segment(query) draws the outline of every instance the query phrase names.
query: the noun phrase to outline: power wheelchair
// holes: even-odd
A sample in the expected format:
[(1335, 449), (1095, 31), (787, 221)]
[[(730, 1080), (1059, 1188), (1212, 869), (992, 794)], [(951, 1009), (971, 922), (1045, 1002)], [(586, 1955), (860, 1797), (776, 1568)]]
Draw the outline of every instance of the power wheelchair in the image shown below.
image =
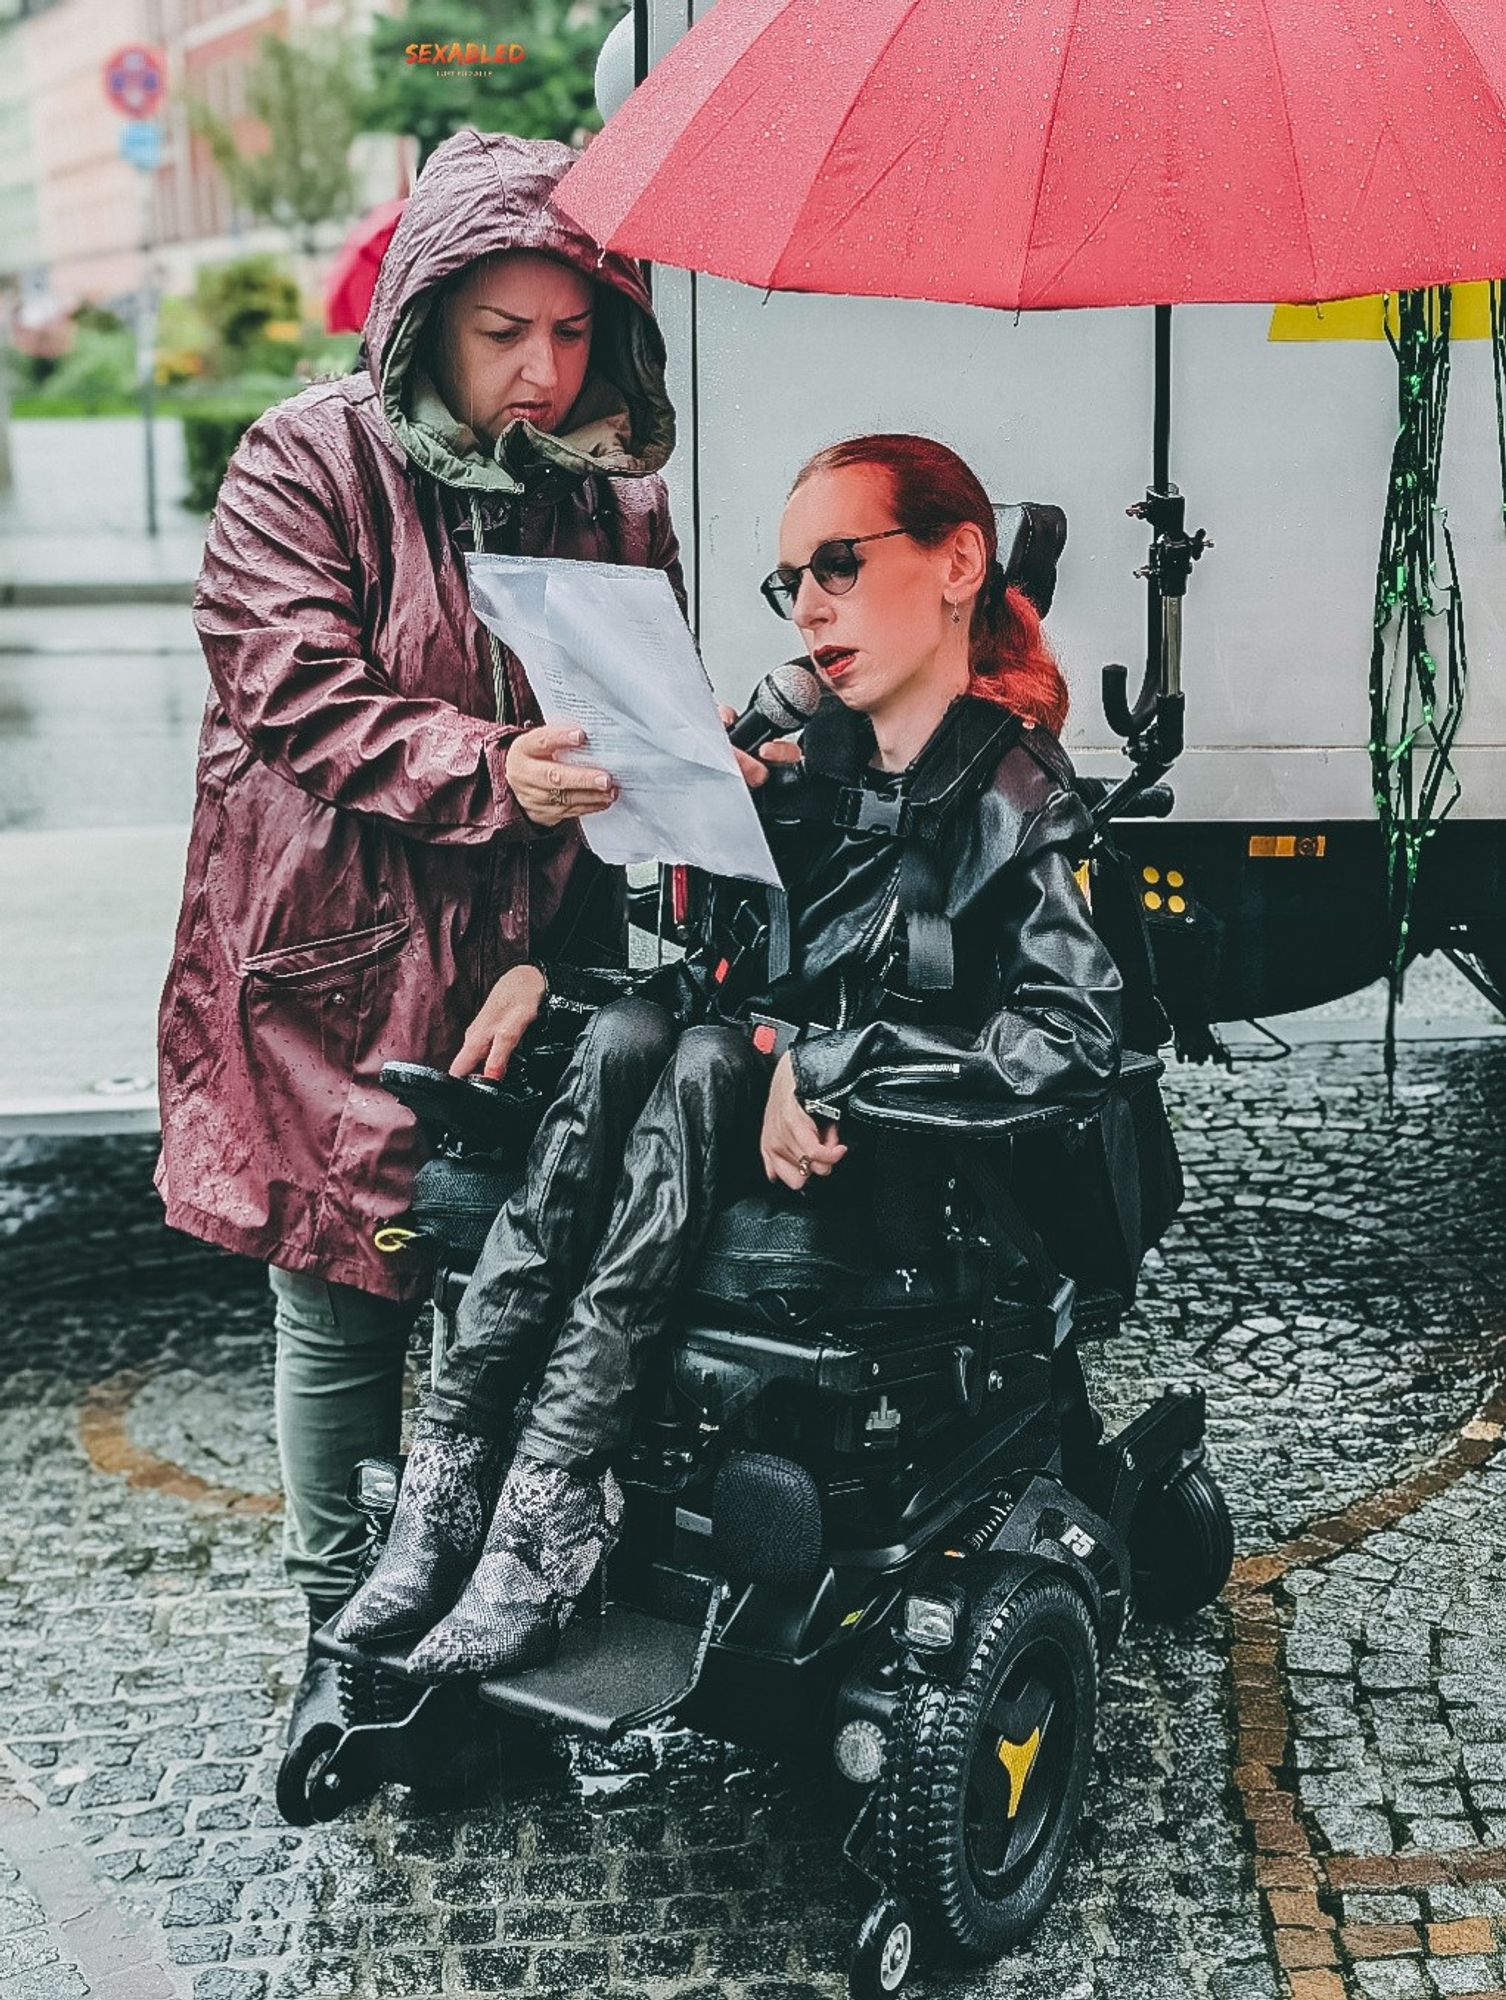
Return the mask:
[[(1067, 1856), (1091, 1764), (1100, 1669), (1130, 1614), (1177, 1619), (1216, 1597), (1233, 1564), (1231, 1521), (1205, 1455), (1202, 1393), (1170, 1392), (1106, 1441), (1083, 1384), (1079, 1345), (1113, 1336), (1133, 1296), (1139, 1264), (1181, 1202), (1180, 1174), (1162, 1104), (1148, 963), (1122, 919), (1135, 907), (1104, 825), (1089, 856), (1095, 917), (1118, 909), (1131, 1032), (1120, 1079), (1099, 1105), (976, 1103), (928, 1085), (874, 1084), (851, 1097), (842, 1129), (850, 1154), (834, 1176), (795, 1194), (778, 1187), (733, 1202), (718, 1215), (640, 1404), (632, 1442), (617, 1469), (628, 1502), (620, 1541), (550, 1664), (474, 1687), (405, 1681), (402, 1657), (318, 1641), (355, 1676), (386, 1670), (372, 1717), (342, 1732), (322, 1727), (290, 1746), (278, 1778), (278, 1805), (295, 1824), (332, 1818), (388, 1781), (422, 1786), (477, 1703), (520, 1731), (551, 1724), (601, 1740), (665, 1719), (756, 1748), (830, 1757), (849, 1826), (843, 1852), (873, 1891), (850, 1961), (854, 1997), (898, 1992), (920, 1950), (987, 1962), (1023, 1940), (1049, 1905)], [(418, 1117), (434, 1150), (389, 1241), (428, 1252), (439, 1353), (482, 1240), (522, 1172), (529, 1141), (574, 1038), (530, 1031), (500, 1083), (393, 1062), (382, 1080)], [(396, 1501), (401, 1462), (365, 1460), (351, 1482), (377, 1548)], [(1126, 795), (1081, 781), (1089, 805), (1124, 812)], [(600, 1002), (623, 990), (627, 974), (593, 972)]]

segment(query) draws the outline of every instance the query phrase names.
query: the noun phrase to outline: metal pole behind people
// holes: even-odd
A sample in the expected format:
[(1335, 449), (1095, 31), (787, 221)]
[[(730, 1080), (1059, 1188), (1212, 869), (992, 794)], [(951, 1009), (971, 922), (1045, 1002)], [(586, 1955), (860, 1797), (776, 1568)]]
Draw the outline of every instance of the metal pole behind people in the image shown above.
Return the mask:
[(155, 361), (157, 304), (154, 283), (153, 255), (155, 244), (152, 170), (139, 168), (143, 207), (142, 277), (136, 300), (136, 356), (144, 434), (147, 533), (153, 537), (158, 531), (154, 420)]
[(166, 64), (160, 48), (134, 42), (117, 49), (105, 62), (103, 80), (106, 97), (124, 119), (120, 134), (120, 153), (138, 172), (142, 203), (141, 278), (135, 301), (136, 362), (144, 428), (147, 530), (152, 537), (158, 533), (154, 425), (154, 388), (157, 304), (153, 282), (155, 242), (153, 180), (161, 154), (161, 128), (156, 116), (166, 90)]

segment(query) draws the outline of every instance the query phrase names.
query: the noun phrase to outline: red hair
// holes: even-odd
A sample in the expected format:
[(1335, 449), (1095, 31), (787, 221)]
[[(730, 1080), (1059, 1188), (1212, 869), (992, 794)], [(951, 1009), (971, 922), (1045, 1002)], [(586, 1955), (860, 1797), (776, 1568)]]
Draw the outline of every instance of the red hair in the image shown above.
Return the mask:
[(1058, 664), (1042, 632), (1040, 615), (1021, 589), (1003, 586), (994, 509), (979, 480), (958, 454), (934, 440), (911, 434), (873, 434), (841, 442), (817, 453), (799, 470), (792, 491), (820, 472), (870, 466), (887, 476), (894, 522), (923, 546), (936, 547), (964, 521), (975, 524), (984, 538), (988, 565), (986, 580), (974, 602), (969, 631), (971, 674), (969, 692), (1009, 708), (1024, 720), (1060, 733), (1068, 713), (1068, 692)]

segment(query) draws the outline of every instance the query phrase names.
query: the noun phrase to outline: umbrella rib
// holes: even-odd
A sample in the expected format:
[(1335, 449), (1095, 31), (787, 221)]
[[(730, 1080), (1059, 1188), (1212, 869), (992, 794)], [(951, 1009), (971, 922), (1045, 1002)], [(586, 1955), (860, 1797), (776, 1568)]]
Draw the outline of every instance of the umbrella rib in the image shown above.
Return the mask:
[(1062, 80), (1065, 74), (1071, 46), (1075, 38), (1083, 0), (1074, 0), (1073, 12), (1062, 46), (1062, 55), (1041, 150), (1041, 158), (1030, 213), (1030, 221), (1015, 282), (1016, 298), (1022, 298), (1025, 278), (1025, 269), (1031, 254), (1031, 250), (1060, 102)]
[(1296, 142), (1286, 90), (1286, 83), (1269, 9), (1269, 0), (1260, 0), (1260, 11), (1272, 59), (1281, 88), (1280, 95), (1289, 152), (1301, 214), (1304, 239), (1306, 245), (1314, 294), (1320, 289), (1317, 258)]
[(1451, 0), (1439, 0), (1440, 9), (1453, 26), (1457, 38), (1487, 93), (1504, 119), (1506, 119), (1506, 100), (1481, 61), (1467, 33), (1460, 25), (1454, 14)]
[(836, 214), (829, 218), (825, 226), (819, 234), (813, 233), (805, 248), (807, 259), (834, 236), (871, 195), (896, 171), (917, 147), (925, 144), (930, 135), (917, 133), (900, 148), (885, 165), (882, 171)]
[[(853, 89), (848, 106), (820, 155), (810, 178), (810, 191), (793, 219), (783, 247), (775, 261), (770, 283), (776, 286), (793, 238), (808, 210), (816, 186), (833, 152), (854, 115), (862, 93), (862, 88), (879, 67), (923, 0), (909, 0), (874, 56), (859, 85)], [(866, 187), (844, 213), (827, 231), (828, 235), (858, 207), (872, 189)]]
[[(1059, 282), (1063, 275), (1102, 231), (1125, 189), (1133, 178), (1136, 171), (1136, 165), (1132, 163), (1119, 183), (1110, 194), (1098, 218), (1086, 234), (1082, 235), (1063, 259), (1044, 279), (1042, 289), (1048, 290)], [(1020, 293), (1020, 310), (1033, 309)]]

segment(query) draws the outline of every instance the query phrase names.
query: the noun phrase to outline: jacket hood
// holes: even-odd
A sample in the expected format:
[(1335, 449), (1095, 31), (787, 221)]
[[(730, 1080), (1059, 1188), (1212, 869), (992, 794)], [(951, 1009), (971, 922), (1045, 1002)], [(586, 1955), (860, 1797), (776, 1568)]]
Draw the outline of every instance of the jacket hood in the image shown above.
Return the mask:
[[(579, 477), (594, 471), (630, 476), (656, 472), (674, 448), (674, 414), (665, 389), (665, 349), (637, 263), (602, 249), (552, 204), (552, 191), (580, 155), (561, 143), (465, 130), (453, 135), (429, 158), (385, 253), (364, 330), (364, 351), (387, 425), (413, 463), (450, 486), (517, 493), (542, 466)], [(414, 364), (423, 327), (441, 283), (481, 257), (505, 251), (531, 251), (556, 257), (592, 280), (598, 294), (590, 364), (580, 395), (558, 433), (546, 433), (521, 420), (510, 425), (495, 447), (468, 448), (469, 434), (446, 413)]]

